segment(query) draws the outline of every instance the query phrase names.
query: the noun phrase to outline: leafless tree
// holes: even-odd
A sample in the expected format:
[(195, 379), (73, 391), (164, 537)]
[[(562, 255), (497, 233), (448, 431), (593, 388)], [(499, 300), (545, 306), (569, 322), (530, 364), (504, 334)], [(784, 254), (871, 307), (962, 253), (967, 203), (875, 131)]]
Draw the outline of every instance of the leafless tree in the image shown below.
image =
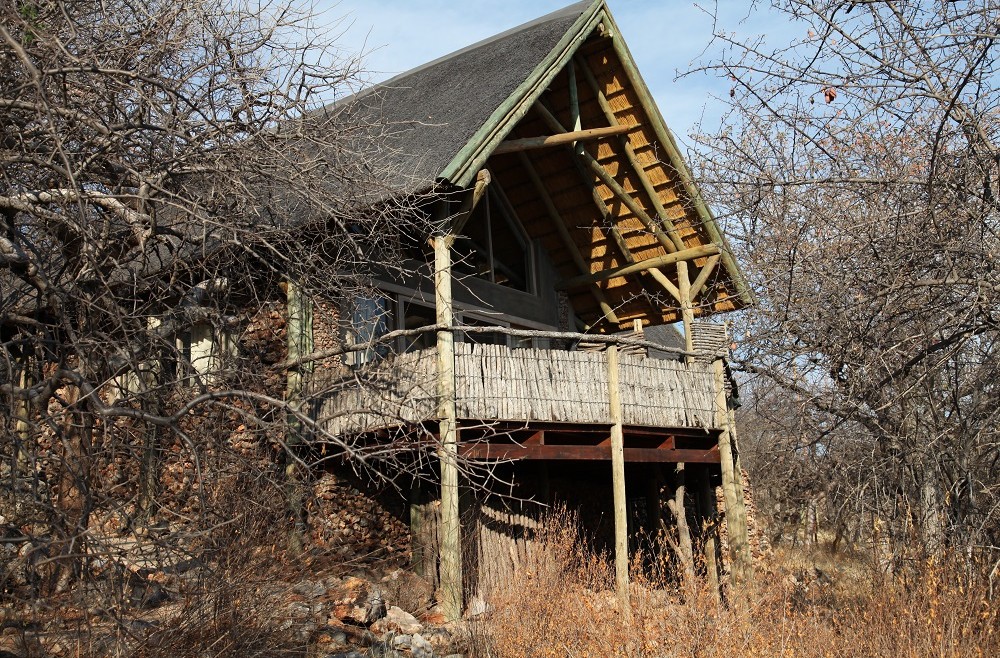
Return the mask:
[[(111, 528), (124, 532), (135, 524), (192, 520), (191, 529), (218, 528), (234, 522), (233, 501), (268, 507), (250, 489), (279, 491), (302, 455), (292, 447), (297, 430), (314, 430), (336, 451), (362, 450), (321, 434), (301, 402), (301, 378), (287, 376), (286, 357), (313, 346), (287, 347), (289, 317), (312, 302), (327, 304), (326, 323), (336, 323), (336, 301), (360, 291), (371, 268), (399, 264), (397, 237), (420, 203), (393, 195), (393, 176), (370, 146), (384, 128), (374, 113), (343, 111), (362, 80), (358, 59), (335, 49), (335, 36), (313, 30), (311, 13), (283, 2), (118, 0), (68, 2), (19, 0), (0, 7), (0, 378), (3, 541), (0, 548), (52, 566), (51, 588), (60, 589), (110, 549), (96, 539)], [(235, 457), (256, 468), (231, 469)]]
[(717, 208), (725, 213), (757, 295), (757, 306), (741, 320), (740, 366), (750, 380), (751, 397), (779, 442), (757, 444), (762, 453), (784, 446), (786, 460), (813, 459), (842, 475), (840, 504), (865, 530), (863, 536), (889, 548), (953, 549), (1000, 558), (1000, 501), (997, 388), (1000, 293), (1000, 218), (998, 196), (1000, 81), (996, 52), (1000, 12), (991, 2), (791, 2), (771, 5), (769, 21), (787, 21), (800, 32), (789, 46), (773, 47), (764, 39), (737, 41), (720, 18), (714, 44), (718, 57), (701, 69), (725, 77), (731, 86), (725, 123), (717, 134), (699, 136), (701, 176)]

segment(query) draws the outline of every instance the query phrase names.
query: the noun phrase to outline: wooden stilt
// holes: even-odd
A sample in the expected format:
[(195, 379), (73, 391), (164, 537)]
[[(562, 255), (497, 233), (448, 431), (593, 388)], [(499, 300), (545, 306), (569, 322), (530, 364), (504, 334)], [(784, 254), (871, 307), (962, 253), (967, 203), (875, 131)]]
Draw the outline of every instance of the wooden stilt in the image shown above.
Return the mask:
[(728, 409), (728, 430), (730, 441), (730, 449), (733, 456), (734, 470), (734, 485), (736, 492), (740, 517), (740, 522), (743, 534), (746, 539), (744, 560), (747, 566), (748, 575), (752, 576), (752, 553), (749, 542), (749, 529), (746, 505), (746, 500), (743, 476), (743, 470), (735, 421), (735, 413), (733, 409)]
[[(289, 412), (286, 418), (287, 434), (286, 438), (285, 475), (286, 501), (294, 523), (289, 539), (289, 546), (293, 553), (302, 551), (306, 526), (304, 506), (304, 474), (295, 451), (304, 441), (302, 424), (294, 412)], [(311, 301), (296, 282), (286, 281), (283, 285), (286, 296), (287, 328), (287, 355), (290, 360), (313, 352), (313, 309)], [(293, 409), (301, 413), (307, 374), (312, 368), (312, 362), (288, 369), (286, 379), (286, 400)]]
[(731, 578), (735, 590), (749, 582), (751, 576), (748, 542), (743, 501), (740, 497), (736, 481), (735, 461), (731, 443), (730, 424), (725, 382), (724, 364), (722, 359), (717, 359), (714, 363), (714, 375), (716, 391), (716, 424), (722, 431), (718, 439), (720, 453), (725, 513), (732, 569)]
[(425, 542), (423, 541), (425, 521), (423, 511), (423, 489), (419, 479), (415, 476), (411, 484), (408, 501), (411, 550), (410, 568), (418, 575), (425, 576), (424, 560), (426, 549)]
[[(439, 454), (441, 474), (440, 576), (443, 613), (451, 620), (459, 620), (462, 610), (462, 576), (459, 495), (458, 438), (455, 401), (456, 391), (454, 335), (452, 328), (437, 331), (437, 383), (440, 442)], [(452, 303), (451, 248), (455, 236), (448, 234), (434, 237), (435, 265), (435, 300), (437, 324), (450, 327), (455, 323)]]
[(607, 349), (611, 430), (611, 451), (615, 538), (615, 562), (616, 590), (627, 610), (628, 604), (629, 570), (627, 508), (624, 463), (623, 427), (622, 410), (620, 394), (618, 349), (616, 345), (610, 345)]
[(688, 522), (685, 502), (686, 486), (686, 477), (685, 464), (682, 462), (675, 464), (674, 495), (668, 502), (668, 506), (674, 518), (677, 530), (677, 544), (676, 549), (681, 567), (684, 584), (689, 592), (693, 587), (695, 580), (693, 546)]
[(697, 486), (699, 518), (703, 556), (708, 586), (717, 602), (720, 596), (719, 576), (717, 509), (715, 490), (711, 485), (710, 474), (708, 468), (702, 468), (697, 479)]

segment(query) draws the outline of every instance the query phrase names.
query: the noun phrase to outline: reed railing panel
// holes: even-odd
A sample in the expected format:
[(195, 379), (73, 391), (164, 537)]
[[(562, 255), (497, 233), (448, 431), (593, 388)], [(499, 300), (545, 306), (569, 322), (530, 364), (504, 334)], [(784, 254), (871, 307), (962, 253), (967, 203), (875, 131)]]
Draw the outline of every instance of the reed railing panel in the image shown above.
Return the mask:
[(436, 352), (433, 348), (418, 351), (396, 355), (392, 358), (360, 367), (353, 372), (352, 376), (335, 384), (324, 398), (320, 408), (318, 420), (332, 434), (355, 433), (420, 422), (437, 416)]
[[(607, 356), (605, 352), (515, 349), (500, 345), (457, 343), (455, 360), (457, 417), (465, 419), (605, 424), (609, 422)], [(437, 416), (435, 350), (430, 349), (403, 354), (356, 371), (351, 379), (341, 382), (321, 407), (321, 421), (334, 433), (356, 432), (432, 419)], [(711, 427), (714, 419), (713, 377), (710, 363), (665, 360), (623, 353), (620, 357), (621, 398), (624, 424), (657, 427)]]

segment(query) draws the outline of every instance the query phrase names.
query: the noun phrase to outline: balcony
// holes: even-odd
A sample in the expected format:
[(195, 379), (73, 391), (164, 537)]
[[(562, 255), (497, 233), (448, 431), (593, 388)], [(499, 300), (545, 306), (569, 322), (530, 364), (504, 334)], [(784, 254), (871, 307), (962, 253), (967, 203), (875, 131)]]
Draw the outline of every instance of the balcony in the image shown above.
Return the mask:
[[(489, 423), (522, 425), (554, 423), (581, 426), (609, 426), (608, 353), (549, 349), (514, 349), (500, 345), (457, 343), (455, 356), (457, 417), (464, 425)], [(335, 383), (320, 410), (319, 422), (333, 434), (360, 434), (388, 428), (416, 425), (437, 418), (436, 377), (436, 351), (432, 348), (398, 355), (353, 371), (350, 378)], [(623, 425), (638, 429), (644, 428), (689, 430), (688, 435), (715, 427), (715, 389), (711, 362), (688, 363), (624, 353), (619, 356), (619, 375)]]

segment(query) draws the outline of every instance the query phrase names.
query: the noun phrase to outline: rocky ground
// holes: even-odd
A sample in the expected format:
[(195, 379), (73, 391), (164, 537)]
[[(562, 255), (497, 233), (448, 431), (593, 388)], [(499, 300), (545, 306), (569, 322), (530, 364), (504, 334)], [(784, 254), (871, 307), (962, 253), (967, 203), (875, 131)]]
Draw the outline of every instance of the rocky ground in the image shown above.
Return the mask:
[[(470, 637), (467, 621), (447, 622), (436, 604), (434, 589), (423, 579), (404, 569), (390, 567), (379, 573), (369, 565), (346, 574), (343, 568), (300, 569), (306, 575), (294, 580), (276, 580), (273, 574), (245, 572), (236, 578), (221, 577), (219, 561), (193, 560), (160, 570), (132, 569), (119, 563), (110, 565), (89, 584), (64, 595), (29, 601), (0, 601), (0, 658), (53, 658), (87, 656), (151, 656), (177, 658), (234, 655), (294, 655), (306, 658), (407, 658), (455, 657), (469, 653)], [(88, 607), (85, 589), (91, 588), (93, 605)], [(121, 592), (116, 601), (107, 595), (113, 588)]]

